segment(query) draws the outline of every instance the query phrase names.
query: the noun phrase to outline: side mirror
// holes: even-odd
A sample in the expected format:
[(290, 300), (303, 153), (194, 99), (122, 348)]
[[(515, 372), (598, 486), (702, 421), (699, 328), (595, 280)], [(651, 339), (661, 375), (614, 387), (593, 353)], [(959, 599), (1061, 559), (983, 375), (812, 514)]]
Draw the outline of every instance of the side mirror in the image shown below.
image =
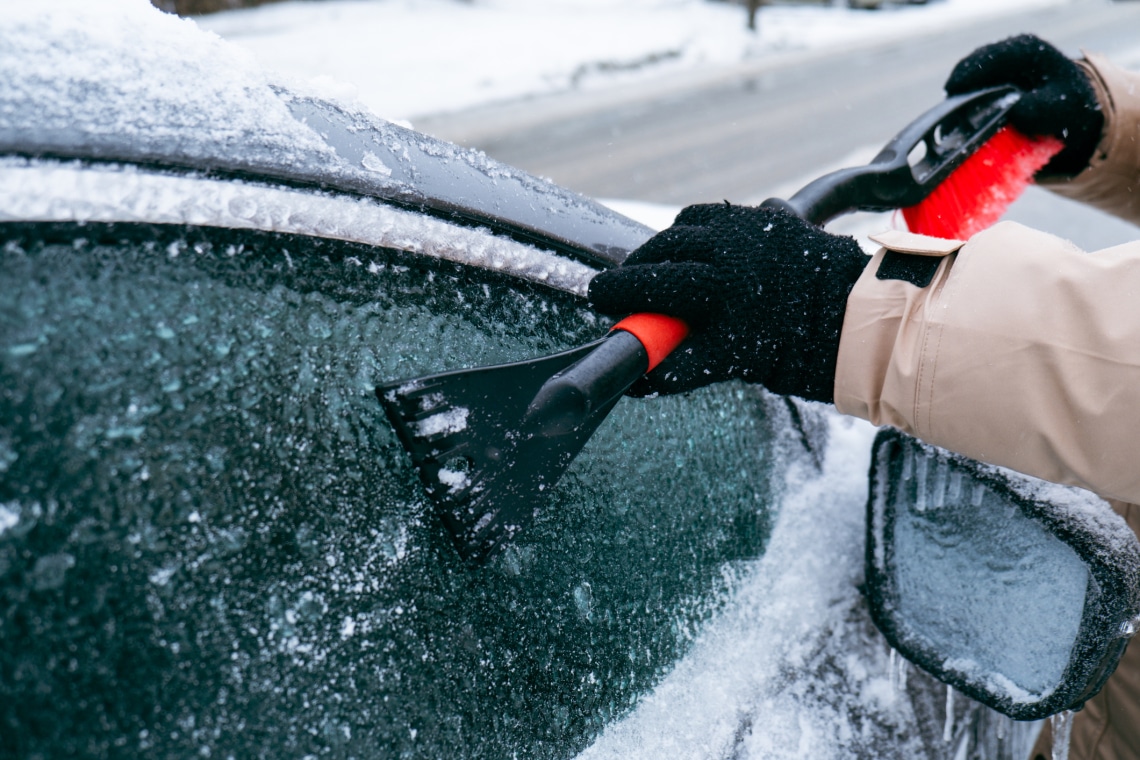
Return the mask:
[(920, 442), (896, 431), (881, 431), (874, 442), (867, 516), (866, 585), (873, 620), (894, 648), (916, 665), (968, 696), (1017, 720), (1034, 720), (1080, 706), (1099, 691), (1124, 652), (1140, 612), (1140, 543), (1124, 521), (1102, 500), (1083, 490), (1055, 485), (961, 457)]

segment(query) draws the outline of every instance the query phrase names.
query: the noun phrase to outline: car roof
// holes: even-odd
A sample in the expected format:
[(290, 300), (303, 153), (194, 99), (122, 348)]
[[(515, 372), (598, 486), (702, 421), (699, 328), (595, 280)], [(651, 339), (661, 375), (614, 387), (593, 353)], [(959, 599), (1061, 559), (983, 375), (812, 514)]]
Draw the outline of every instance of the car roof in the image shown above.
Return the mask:
[(462, 148), (380, 119), (359, 106), (331, 101), (296, 84), (281, 84), (243, 52), (183, 19), (124, 4), (115, 14), (36, 12), (32, 9), (4, 7), (0, 33), (0, 75), (8, 85), (0, 89), (0, 155), (132, 164), (230, 178), (252, 179), (366, 197), (466, 225), (488, 227), (496, 232), (601, 267), (617, 265), (653, 231), (593, 201), (494, 160), (479, 151)]

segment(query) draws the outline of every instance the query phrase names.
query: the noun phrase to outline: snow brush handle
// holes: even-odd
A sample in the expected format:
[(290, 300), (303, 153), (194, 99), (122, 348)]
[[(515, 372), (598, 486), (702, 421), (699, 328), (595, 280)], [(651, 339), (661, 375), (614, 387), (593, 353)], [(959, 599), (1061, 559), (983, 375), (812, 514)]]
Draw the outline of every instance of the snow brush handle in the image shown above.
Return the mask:
[(643, 346), (648, 357), (648, 365), (645, 371), (646, 374), (658, 366), (689, 334), (689, 325), (680, 319), (661, 314), (651, 313), (637, 313), (623, 319), (613, 326), (612, 331), (625, 331), (634, 336)]
[(965, 240), (996, 223), (1009, 207), (1033, 181), (1036, 173), (1064, 148), (1064, 143), (1055, 137), (1029, 137), (1006, 124), (963, 161), (921, 201), (901, 210), (910, 232), (946, 239)]

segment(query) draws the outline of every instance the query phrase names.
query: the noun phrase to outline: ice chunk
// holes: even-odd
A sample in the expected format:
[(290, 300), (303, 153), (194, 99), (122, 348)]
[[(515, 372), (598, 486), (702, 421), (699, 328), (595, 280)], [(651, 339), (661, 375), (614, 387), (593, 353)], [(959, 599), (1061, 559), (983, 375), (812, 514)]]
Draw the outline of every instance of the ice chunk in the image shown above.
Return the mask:
[(1068, 760), (1071, 736), (1073, 711), (1065, 710), (1051, 717), (1052, 741), (1052, 760)]
[(374, 153), (366, 152), (361, 162), (366, 169), (386, 177), (391, 176), (392, 170), (377, 156)]
[(179, 568), (176, 566), (168, 566), (156, 570), (149, 575), (150, 582), (158, 586), (166, 586)]
[(414, 423), (417, 435), (421, 437), (429, 437), (444, 434), (453, 434), (466, 429), (470, 410), (463, 407), (459, 407), (435, 414)]
[(954, 733), (955, 718), (954, 709), (954, 690), (952, 686), (946, 685), (945, 708), (945, 716), (943, 730), (943, 742), (948, 743), (952, 740)]
[(471, 482), (470, 478), (466, 472), (445, 468), (441, 468), (437, 475), (440, 482), (447, 486), (452, 493), (459, 491), (470, 486)]
[(29, 579), (33, 588), (38, 591), (43, 591), (59, 589), (64, 585), (67, 571), (74, 567), (76, 563), (75, 557), (71, 554), (66, 552), (59, 553), (42, 556), (37, 559)]
[(19, 521), (20, 515), (18, 505), (14, 504), (0, 504), (0, 537), (9, 529), (15, 526)]

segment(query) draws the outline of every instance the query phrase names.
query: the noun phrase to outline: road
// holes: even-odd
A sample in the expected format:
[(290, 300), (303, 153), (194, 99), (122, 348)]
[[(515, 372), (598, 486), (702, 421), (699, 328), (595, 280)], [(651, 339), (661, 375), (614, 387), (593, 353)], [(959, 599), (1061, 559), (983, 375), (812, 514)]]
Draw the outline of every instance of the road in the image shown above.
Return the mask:
[[(1132, 67), (1140, 67), (1140, 3), (1081, 0), (1072, 4), (1031, 11), (874, 47), (753, 64), (696, 82), (679, 78), (674, 90), (655, 82), (599, 94), (576, 93), (419, 121), (417, 128), (485, 150), (490, 155), (593, 197), (631, 199), (676, 205), (725, 199), (753, 204), (772, 194), (785, 194), (824, 170), (868, 160), (895, 131), (942, 97), (941, 85), (954, 63), (973, 47), (1012, 34), (1030, 30), (1075, 55), (1082, 48), (1102, 52)], [(1013, 217), (1066, 234), (1086, 246), (1106, 245), (1139, 235), (1134, 227), (1075, 208), (1037, 191), (1015, 209)]]

